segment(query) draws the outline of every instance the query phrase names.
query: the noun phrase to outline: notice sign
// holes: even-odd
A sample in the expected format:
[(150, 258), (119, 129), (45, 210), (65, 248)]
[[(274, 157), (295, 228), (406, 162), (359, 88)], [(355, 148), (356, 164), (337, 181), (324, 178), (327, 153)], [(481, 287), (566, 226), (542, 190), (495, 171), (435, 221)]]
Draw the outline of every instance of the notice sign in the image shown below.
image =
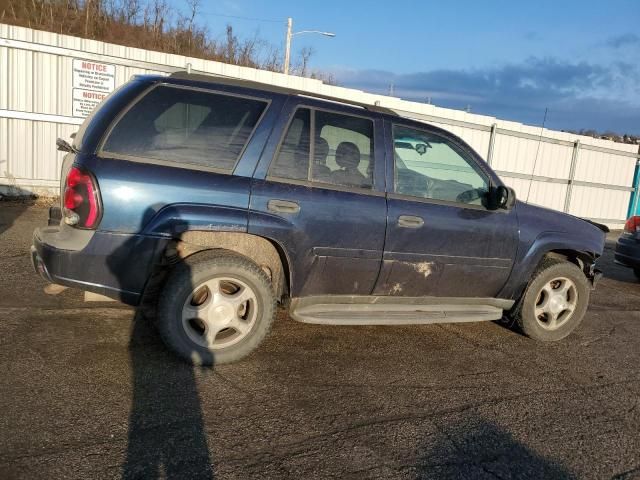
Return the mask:
[(115, 65), (108, 64), (78, 59), (73, 59), (73, 117), (84, 117), (88, 116), (99, 102), (115, 89)]
[(89, 90), (99, 91), (109, 93), (113, 91), (115, 87), (115, 65), (99, 63), (77, 59), (73, 59), (73, 87)]
[(87, 117), (93, 110), (108, 94), (108, 93), (92, 91), (74, 88), (73, 91), (73, 116), (78, 117)]

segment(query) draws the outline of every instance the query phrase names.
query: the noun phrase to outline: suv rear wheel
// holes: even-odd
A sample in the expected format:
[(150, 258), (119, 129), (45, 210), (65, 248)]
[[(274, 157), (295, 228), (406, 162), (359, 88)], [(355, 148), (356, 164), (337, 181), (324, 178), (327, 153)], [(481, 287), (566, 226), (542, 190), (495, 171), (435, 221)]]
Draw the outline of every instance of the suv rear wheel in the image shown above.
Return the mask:
[(189, 257), (171, 272), (162, 292), (158, 307), (158, 328), (165, 344), (182, 358), (191, 363), (201, 365), (223, 364), (238, 361), (247, 355), (259, 345), (270, 329), (275, 309), (275, 296), (271, 283), (263, 270), (249, 259), (235, 254), (214, 252), (204, 252)]
[(567, 336), (578, 327), (583, 318), (588, 306), (590, 290), (586, 276), (575, 264), (565, 261), (554, 259), (545, 259), (536, 272), (535, 276), (527, 288), (522, 299), (513, 315), (517, 325), (524, 334), (536, 340), (545, 341), (554, 341), (559, 340)]

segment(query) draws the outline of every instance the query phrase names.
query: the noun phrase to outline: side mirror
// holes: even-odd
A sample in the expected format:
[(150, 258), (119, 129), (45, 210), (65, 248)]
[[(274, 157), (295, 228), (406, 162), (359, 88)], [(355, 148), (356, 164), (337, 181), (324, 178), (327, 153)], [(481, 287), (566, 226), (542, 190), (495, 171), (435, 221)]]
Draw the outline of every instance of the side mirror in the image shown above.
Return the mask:
[(512, 188), (504, 186), (499, 186), (495, 188), (494, 205), (498, 208), (509, 210), (513, 208), (516, 202), (516, 196), (515, 192)]
[(65, 140), (61, 138), (57, 138), (56, 141), (56, 146), (58, 151), (69, 152), (78, 153), (78, 150), (70, 144)]

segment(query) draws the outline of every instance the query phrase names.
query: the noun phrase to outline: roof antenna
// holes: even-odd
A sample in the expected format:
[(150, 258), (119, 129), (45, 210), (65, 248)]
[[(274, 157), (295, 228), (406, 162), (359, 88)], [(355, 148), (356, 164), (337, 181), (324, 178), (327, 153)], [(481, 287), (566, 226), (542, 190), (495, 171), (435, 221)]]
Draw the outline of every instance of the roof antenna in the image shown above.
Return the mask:
[(531, 173), (529, 186), (525, 202), (528, 203), (529, 198), (534, 175), (541, 143), (547, 116), (548, 108), (549, 107), (545, 108), (544, 116), (539, 137), (539, 140), (533, 166), (532, 173)]

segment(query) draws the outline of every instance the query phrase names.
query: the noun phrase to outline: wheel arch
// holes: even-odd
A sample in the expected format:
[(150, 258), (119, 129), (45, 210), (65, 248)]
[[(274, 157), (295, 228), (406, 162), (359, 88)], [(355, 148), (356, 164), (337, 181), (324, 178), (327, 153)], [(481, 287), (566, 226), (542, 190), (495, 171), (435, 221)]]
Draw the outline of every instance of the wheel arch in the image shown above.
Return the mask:
[(291, 283), (289, 261), (285, 250), (275, 242), (267, 238), (243, 232), (234, 232), (186, 231), (168, 245), (165, 255), (173, 262), (184, 259), (198, 253), (210, 250), (226, 250), (243, 256), (251, 260), (263, 269), (272, 282), (278, 300), (282, 299), (290, 290)]
[(568, 261), (577, 265), (584, 273), (588, 278), (590, 274), (590, 269), (598, 257), (594, 252), (569, 249), (551, 249), (542, 255), (541, 259), (539, 261), (538, 266), (543, 262), (545, 258), (556, 258), (560, 260)]
[(559, 232), (546, 232), (539, 235), (516, 261), (509, 280), (499, 297), (504, 298), (519, 299), (530, 282), (532, 276), (546, 258), (555, 258), (569, 261), (577, 265), (593, 284), (596, 275), (595, 262), (602, 252), (603, 245), (589, 239), (577, 238), (567, 233)]

